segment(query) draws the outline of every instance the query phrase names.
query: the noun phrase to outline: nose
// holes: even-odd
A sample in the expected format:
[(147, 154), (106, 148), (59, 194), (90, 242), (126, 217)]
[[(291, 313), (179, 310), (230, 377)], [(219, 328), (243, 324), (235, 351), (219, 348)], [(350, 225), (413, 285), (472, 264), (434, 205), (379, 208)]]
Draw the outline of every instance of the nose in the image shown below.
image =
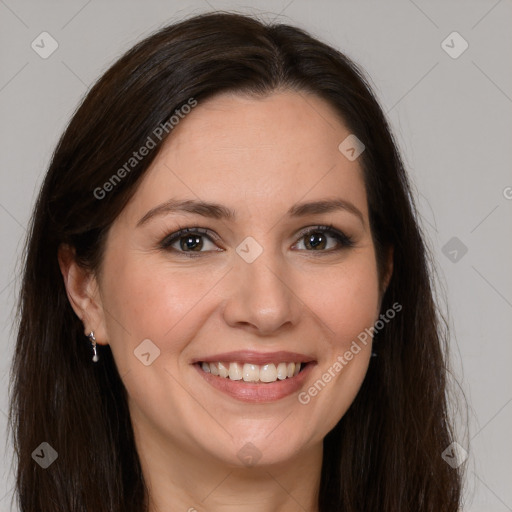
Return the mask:
[(227, 298), (223, 312), (226, 323), (232, 327), (243, 328), (262, 336), (268, 336), (290, 328), (297, 324), (301, 314), (302, 304), (300, 299), (294, 292), (294, 282), (296, 278), (281, 257), (268, 251), (264, 251), (259, 257), (251, 263), (236, 255), (233, 269), (229, 274), (228, 288), (226, 292)]

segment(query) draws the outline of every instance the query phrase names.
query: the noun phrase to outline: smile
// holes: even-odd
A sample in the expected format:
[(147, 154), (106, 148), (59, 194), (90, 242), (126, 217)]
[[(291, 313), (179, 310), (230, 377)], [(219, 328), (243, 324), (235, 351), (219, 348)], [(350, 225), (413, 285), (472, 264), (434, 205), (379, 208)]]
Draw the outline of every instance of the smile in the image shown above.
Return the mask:
[(201, 362), (201, 370), (212, 375), (236, 381), (270, 383), (291, 378), (299, 374), (301, 369), (301, 363), (287, 362), (282, 362), (277, 364), (271, 363), (260, 365), (248, 363), (228, 362)]
[[(261, 403), (277, 401), (298, 392), (304, 387), (304, 383), (316, 364), (315, 362), (299, 363), (269, 363), (261, 365), (246, 363), (231, 362), (228, 364), (219, 362), (215, 363), (199, 362), (193, 365), (197, 370), (199, 374), (211, 387), (240, 401), (254, 403)], [(284, 371), (286, 367), (286, 378)], [(230, 375), (235, 376), (233, 380)]]

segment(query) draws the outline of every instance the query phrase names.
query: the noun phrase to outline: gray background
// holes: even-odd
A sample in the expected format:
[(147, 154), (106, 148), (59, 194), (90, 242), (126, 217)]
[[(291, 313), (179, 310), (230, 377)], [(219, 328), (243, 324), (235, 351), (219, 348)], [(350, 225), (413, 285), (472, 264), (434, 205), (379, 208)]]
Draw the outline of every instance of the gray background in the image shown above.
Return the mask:
[[(511, 370), (512, 340), (512, 242), (511, 231), (512, 197), (512, 72), (510, 57), (512, 46), (512, 0), (470, 1), (328, 1), (284, 0), (253, 2), (221, 1), (49, 1), (0, 0), (0, 142), (0, 220), (1, 224), (0, 265), (1, 340), (0, 373), (0, 427), (5, 440), (8, 370), (14, 345), (13, 308), (19, 284), (16, 269), (32, 206), (56, 142), (81, 97), (108, 66), (135, 42), (161, 26), (195, 13), (220, 9), (260, 14), (302, 27), (351, 56), (367, 71), (396, 135), (415, 188), (422, 219), (438, 269), (442, 288), (438, 300), (450, 313), (453, 372), (469, 402), (469, 431), (462, 420), (456, 439), (468, 452), (465, 512), (512, 512), (511, 462), (512, 402)], [(1, 444), (0, 512), (9, 511), (13, 485), (10, 440)], [(43, 30), (49, 32), (60, 46), (48, 59), (42, 59), (30, 46)], [(457, 59), (450, 57), (440, 44), (456, 30), (470, 45)], [(445, 43), (459, 50), (462, 42), (452, 38)]]

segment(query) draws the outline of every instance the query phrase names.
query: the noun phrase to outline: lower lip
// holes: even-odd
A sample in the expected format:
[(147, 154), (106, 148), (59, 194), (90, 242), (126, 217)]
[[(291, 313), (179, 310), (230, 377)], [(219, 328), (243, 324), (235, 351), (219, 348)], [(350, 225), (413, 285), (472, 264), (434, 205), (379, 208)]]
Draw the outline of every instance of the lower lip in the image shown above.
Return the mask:
[(222, 377), (215, 376), (202, 370), (199, 364), (194, 364), (197, 370), (204, 379), (210, 384), (217, 389), (236, 399), (246, 402), (259, 403), (275, 401), (286, 397), (298, 391), (303, 385), (311, 371), (315, 363), (308, 363), (302, 371), (297, 375), (291, 378), (287, 378), (283, 380), (270, 383), (248, 383), (242, 380), (237, 381)]

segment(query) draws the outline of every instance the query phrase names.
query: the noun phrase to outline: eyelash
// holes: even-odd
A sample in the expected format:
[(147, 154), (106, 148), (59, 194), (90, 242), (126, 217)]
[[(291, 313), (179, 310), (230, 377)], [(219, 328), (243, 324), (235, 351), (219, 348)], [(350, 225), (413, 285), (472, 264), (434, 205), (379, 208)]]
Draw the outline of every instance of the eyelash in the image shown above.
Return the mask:
[[(170, 250), (187, 256), (192, 258), (197, 257), (206, 252), (213, 252), (211, 251), (184, 251), (175, 249), (170, 246), (175, 242), (178, 241), (188, 234), (206, 236), (213, 242), (221, 239), (206, 228), (194, 227), (190, 228), (181, 228), (177, 231), (166, 236), (159, 244), (159, 248), (163, 250)], [(354, 244), (353, 238), (334, 228), (331, 224), (310, 227), (306, 228), (299, 233), (297, 242), (310, 234), (319, 232), (329, 234), (340, 244), (338, 248), (317, 251), (313, 250), (305, 250), (306, 252), (317, 253), (331, 253), (352, 247)]]

